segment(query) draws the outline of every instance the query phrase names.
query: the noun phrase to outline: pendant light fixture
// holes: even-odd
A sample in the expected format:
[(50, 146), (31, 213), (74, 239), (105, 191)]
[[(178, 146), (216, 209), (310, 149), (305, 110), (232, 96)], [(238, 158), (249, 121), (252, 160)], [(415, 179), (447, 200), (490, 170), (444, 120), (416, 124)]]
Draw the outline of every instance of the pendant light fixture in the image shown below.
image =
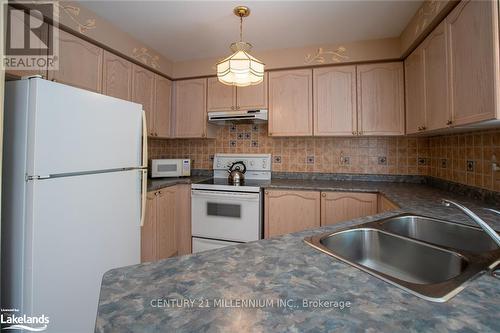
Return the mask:
[(239, 6), (234, 9), (234, 14), (240, 18), (240, 41), (231, 44), (230, 48), (234, 53), (230, 56), (217, 63), (217, 72), (218, 80), (223, 84), (241, 87), (252, 85), (256, 85), (262, 82), (264, 77), (264, 64), (252, 56), (248, 52), (252, 47), (251, 43), (243, 42), (242, 33), (243, 17), (248, 17), (250, 13), (250, 8), (243, 6)]

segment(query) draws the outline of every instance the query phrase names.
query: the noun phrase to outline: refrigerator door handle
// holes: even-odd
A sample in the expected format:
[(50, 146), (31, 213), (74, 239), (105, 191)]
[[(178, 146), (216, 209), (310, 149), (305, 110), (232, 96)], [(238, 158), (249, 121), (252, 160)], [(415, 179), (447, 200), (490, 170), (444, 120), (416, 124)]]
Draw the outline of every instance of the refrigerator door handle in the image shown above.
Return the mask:
[(141, 213), (140, 226), (143, 227), (145, 220), (145, 216), (147, 197), (147, 176), (148, 172), (147, 169), (148, 165), (147, 148), (147, 127), (146, 114), (144, 110), (142, 110), (142, 169), (142, 180), (141, 203)]
[(142, 110), (142, 167), (147, 169), (148, 165), (148, 160), (147, 151), (148, 153), (147, 144), (147, 125), (146, 114), (144, 110)]
[(147, 199), (147, 171), (148, 170), (144, 169), (140, 172), (142, 172), (142, 182), (141, 201), (141, 213), (140, 226), (143, 227), (145, 220), (146, 207)]

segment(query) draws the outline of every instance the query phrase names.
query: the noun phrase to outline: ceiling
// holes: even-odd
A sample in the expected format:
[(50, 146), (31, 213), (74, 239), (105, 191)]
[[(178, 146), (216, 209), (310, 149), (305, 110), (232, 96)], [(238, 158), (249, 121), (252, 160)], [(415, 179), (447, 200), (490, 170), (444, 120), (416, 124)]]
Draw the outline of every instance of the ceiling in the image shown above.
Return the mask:
[(171, 61), (180, 61), (207, 58), (223, 57), (229, 54), (229, 44), (239, 39), (239, 19), (231, 12), (236, 5), (248, 5), (252, 15), (244, 20), (243, 39), (253, 44), (255, 50), (263, 50), (298, 47), (325, 44), (332, 44), (381, 38), (398, 37), (423, 1), (383, 1), (379, 0), (365, 1), (217, 1), (86, 1), (81, 4), (157, 51)]

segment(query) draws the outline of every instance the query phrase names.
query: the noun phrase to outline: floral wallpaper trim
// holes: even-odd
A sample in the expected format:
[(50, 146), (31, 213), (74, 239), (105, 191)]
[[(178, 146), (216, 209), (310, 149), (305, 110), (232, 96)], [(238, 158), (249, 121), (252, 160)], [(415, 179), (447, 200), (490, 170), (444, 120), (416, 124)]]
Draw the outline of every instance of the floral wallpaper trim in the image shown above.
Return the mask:
[(157, 55), (151, 55), (149, 50), (148, 49), (144, 47), (139, 47), (141, 48), (134, 48), (132, 51), (132, 56), (143, 63), (155, 69), (159, 69), (160, 67), (159, 60), (159, 56)]
[(78, 29), (79, 32), (83, 34), (87, 32), (88, 30), (97, 28), (96, 27), (96, 20), (95, 18), (91, 18), (87, 19), (83, 24), (78, 18), (78, 17), (80, 13), (80, 8), (75, 6), (65, 5), (55, 2), (54, 4), (56, 5), (58, 9), (62, 9), (62, 11), (68, 15), (73, 22), (77, 25)]
[[(338, 63), (349, 59), (349, 56), (345, 55), (345, 52), (348, 50), (343, 46), (339, 46), (337, 49), (329, 51), (322, 48), (322, 47), (318, 48), (315, 54), (308, 54), (305, 56), (304, 63), (307, 64), (317, 63), (318, 64), (323, 64), (327, 62), (334, 62)], [(330, 60), (327, 59), (330, 58)]]

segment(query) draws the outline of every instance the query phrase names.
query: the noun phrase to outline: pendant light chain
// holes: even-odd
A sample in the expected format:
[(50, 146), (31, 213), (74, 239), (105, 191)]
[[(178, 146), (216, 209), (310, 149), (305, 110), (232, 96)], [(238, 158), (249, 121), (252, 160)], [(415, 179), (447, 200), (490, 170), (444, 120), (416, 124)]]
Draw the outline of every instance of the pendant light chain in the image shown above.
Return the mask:
[(243, 16), (240, 15), (240, 42), (244, 41), (242, 39), (242, 28), (243, 20)]

